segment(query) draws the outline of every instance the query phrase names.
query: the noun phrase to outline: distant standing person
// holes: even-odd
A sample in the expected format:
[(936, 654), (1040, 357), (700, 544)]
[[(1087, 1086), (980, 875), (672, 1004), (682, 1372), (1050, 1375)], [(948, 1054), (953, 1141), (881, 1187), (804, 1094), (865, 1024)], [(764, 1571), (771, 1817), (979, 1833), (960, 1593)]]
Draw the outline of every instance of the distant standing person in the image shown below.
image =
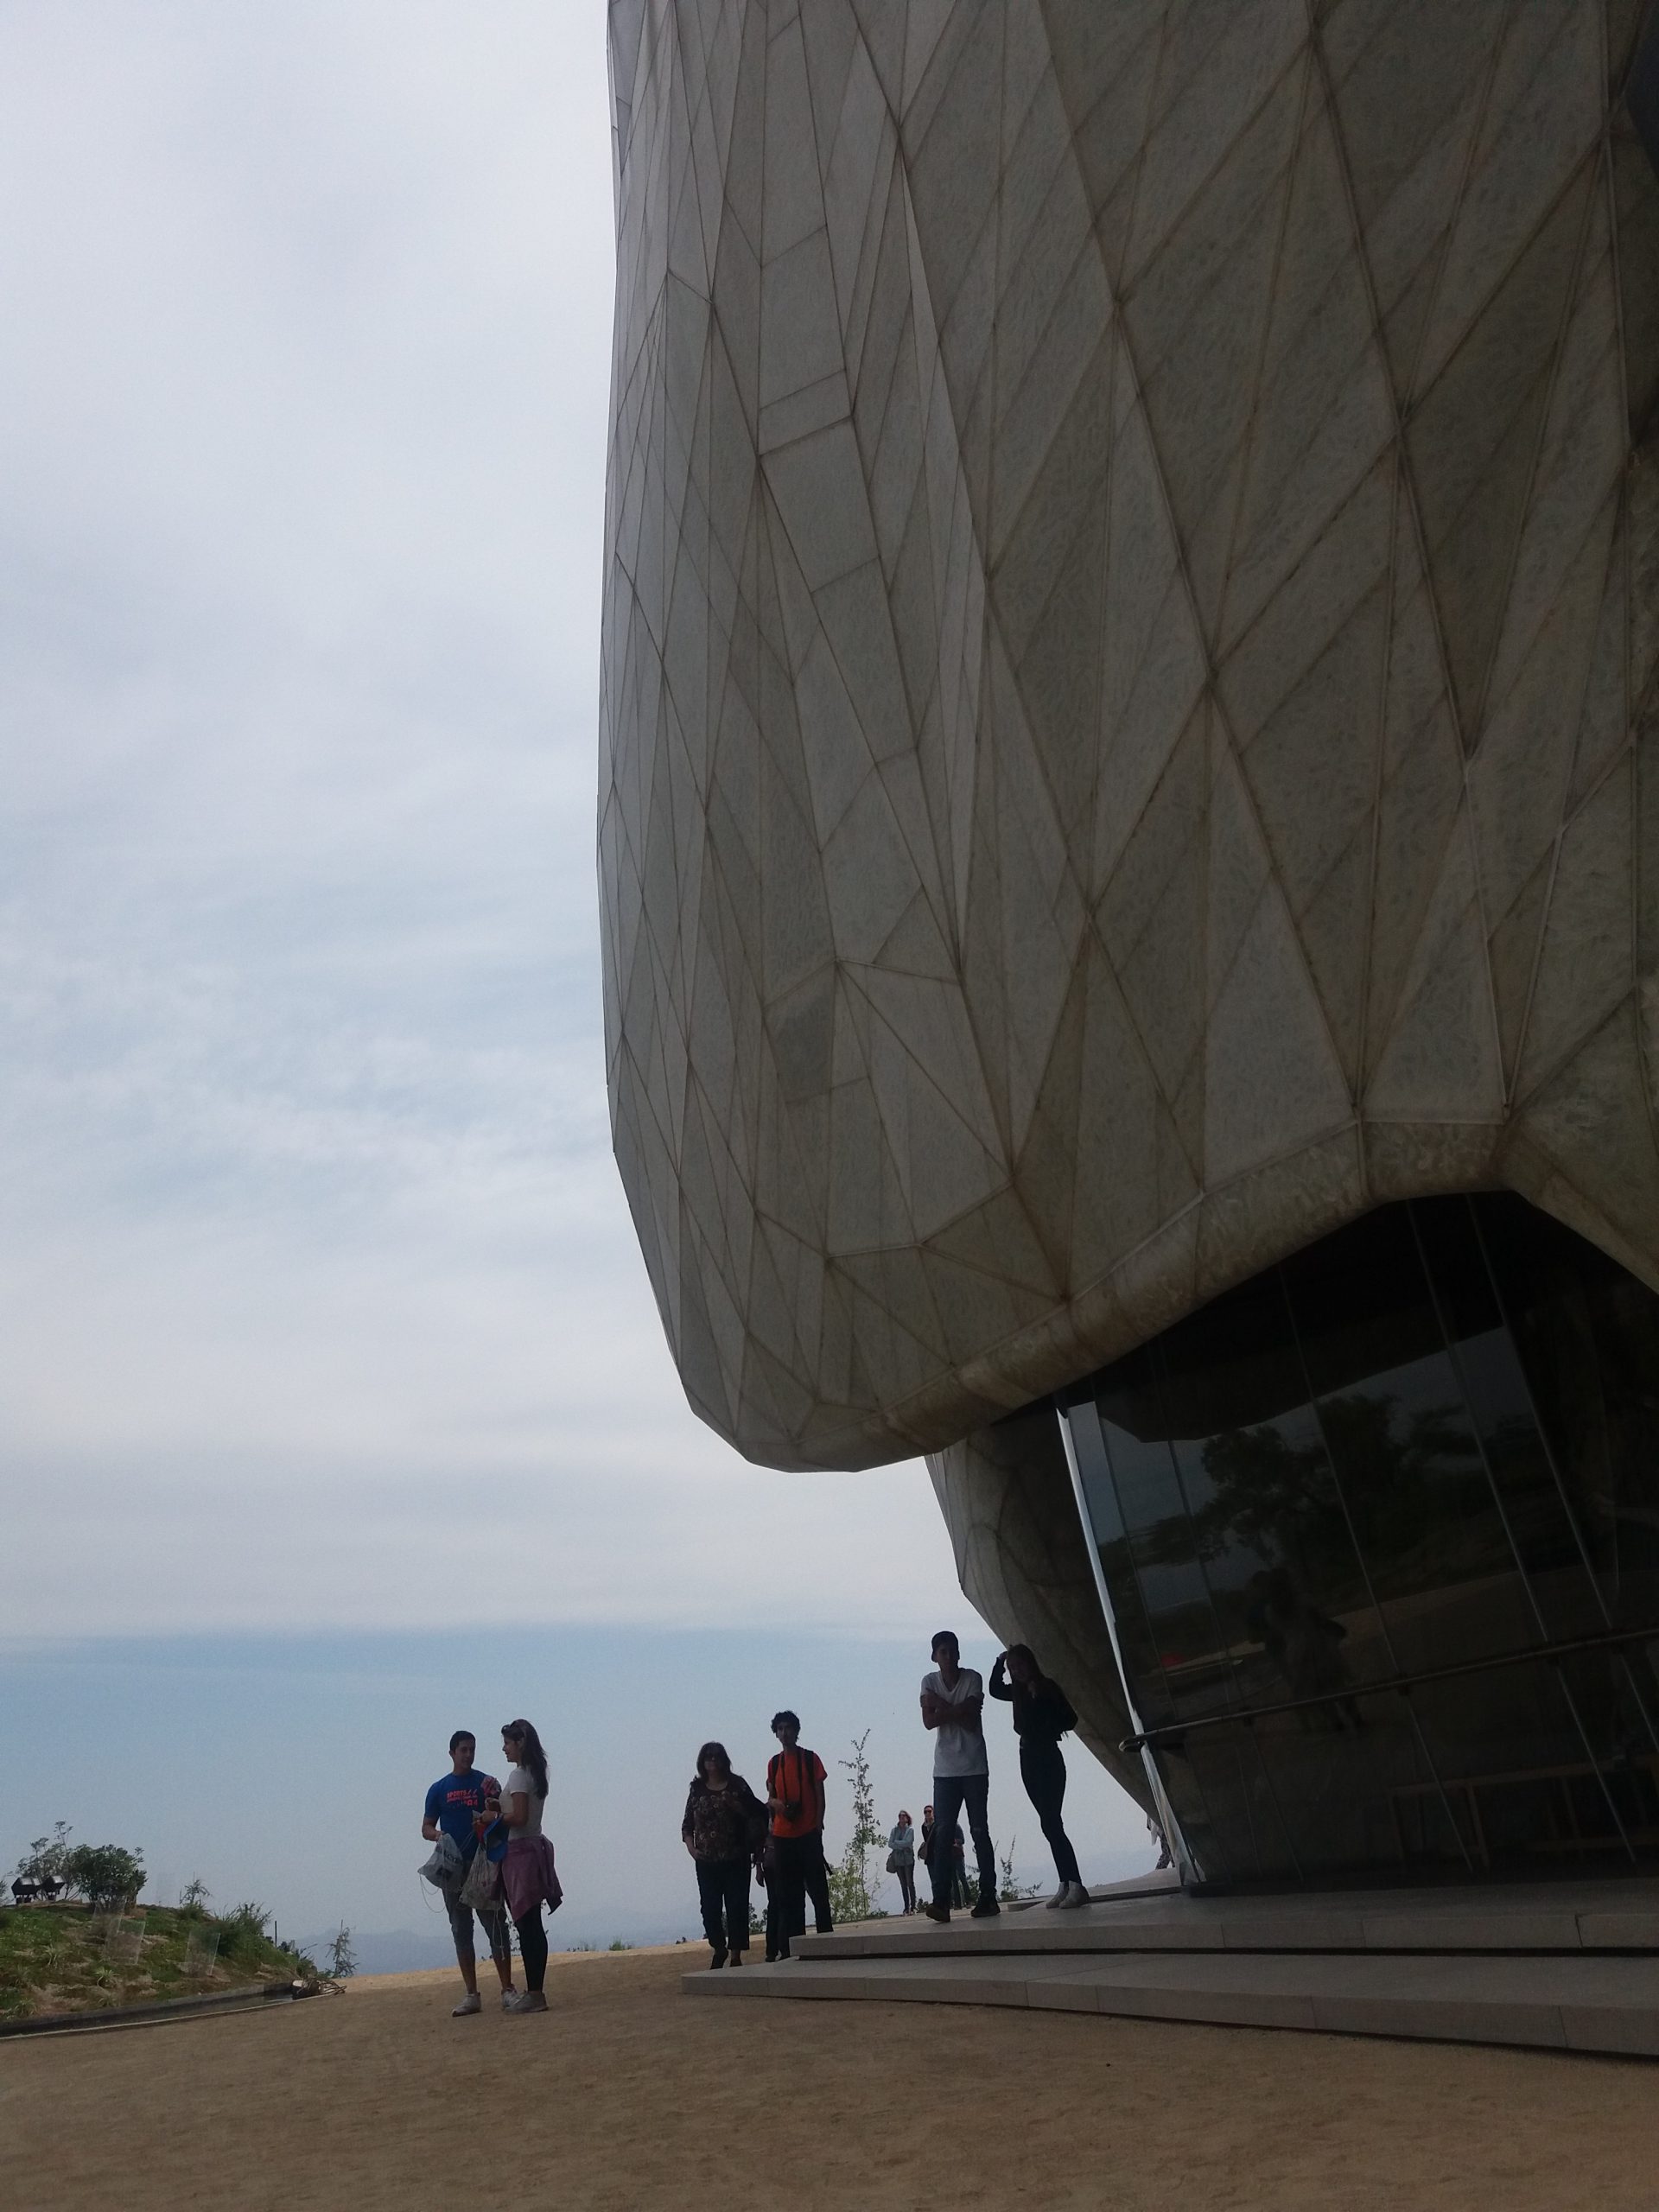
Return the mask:
[(949, 1920), (952, 1859), (948, 1840), (964, 1807), (976, 1847), (980, 1890), (972, 1916), (988, 1917), (1000, 1914), (995, 1853), (988, 1822), (988, 1769), (982, 1726), (983, 1684), (978, 1672), (960, 1667), (958, 1640), (952, 1631), (940, 1631), (932, 1640), (931, 1653), (936, 1667), (922, 1681), (920, 1704), (924, 1726), (934, 1732), (935, 1828), (929, 1863), (933, 1899), (924, 1910), (937, 1921)]
[[(453, 2008), (453, 2017), (469, 2017), (482, 2010), (477, 1983), (473, 1906), (461, 1903), (461, 1887), (479, 1846), (480, 1821), (486, 1803), (499, 1797), (499, 1783), (474, 1766), (476, 1741), (471, 1732), (456, 1731), (448, 1741), (453, 1770), (433, 1783), (426, 1793), (421, 1834), (429, 1843), (448, 1835), (461, 1853), (461, 1866), (454, 1880), (441, 1885), (465, 1993), (461, 2002)], [(504, 2008), (513, 1993), (511, 1942), (505, 1906), (478, 1910), (500, 1985)]]
[(963, 1827), (959, 1820), (951, 1830), (950, 1890), (950, 1901), (953, 1907), (966, 1909), (970, 1902), (965, 1871), (965, 1842)]
[(1059, 1885), (1048, 1904), (1052, 1908), (1073, 1909), (1088, 1904), (1088, 1891), (1081, 1881), (1076, 1853), (1063, 1826), (1062, 1808), (1068, 1777), (1059, 1738), (1077, 1726), (1077, 1716), (1062, 1688), (1042, 1673), (1030, 1648), (1018, 1643), (997, 1657), (988, 1687), (992, 1698), (1012, 1702), (1014, 1727), (1019, 1738), (1021, 1778), (1054, 1858)]
[(711, 1949), (711, 1969), (741, 1967), (750, 1930), (750, 1868), (766, 1828), (766, 1810), (742, 1777), (734, 1774), (724, 1745), (711, 1740), (701, 1747), (683, 1819), (682, 1837), (695, 1862), (703, 1924)]
[(767, 1863), (767, 1959), (789, 1957), (791, 1940), (804, 1932), (806, 1898), (811, 1897), (817, 1933), (829, 1933), (833, 1928), (823, 1840), (825, 1768), (816, 1753), (799, 1745), (799, 1717), (786, 1708), (775, 1714), (771, 1725), (782, 1749), (767, 1762), (767, 1807), (771, 1820)]
[(548, 1786), (548, 1763), (537, 1730), (521, 1718), (502, 1726), (502, 1747), (510, 1769), (501, 1792), (499, 1816), (509, 1834), (502, 1869), (504, 1895), (518, 1935), (526, 1986), (523, 1993), (504, 2004), (504, 2010), (519, 2014), (547, 2011), (544, 1986), (549, 1946), (542, 1919), (543, 1904), (556, 1910), (563, 1899), (551, 1844), (542, 1830)]
[(888, 1838), (888, 1868), (897, 1876), (901, 1891), (902, 1916), (912, 1915), (916, 1907), (916, 1833), (908, 1811), (901, 1809)]

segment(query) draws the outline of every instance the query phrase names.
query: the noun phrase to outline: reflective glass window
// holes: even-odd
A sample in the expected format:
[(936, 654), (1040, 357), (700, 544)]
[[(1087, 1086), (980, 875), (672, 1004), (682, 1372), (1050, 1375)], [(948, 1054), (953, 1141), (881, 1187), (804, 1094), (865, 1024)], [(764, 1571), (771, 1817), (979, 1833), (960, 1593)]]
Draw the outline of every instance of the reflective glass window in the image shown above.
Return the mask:
[(1486, 1193), (1384, 1207), (1212, 1303), (1086, 1384), (1078, 1465), (1130, 1694), (1191, 1855), (1218, 1879), (1282, 1879), (1353, 1871), (1527, 1864), (1659, 1852), (1659, 1300), (1623, 1270), (1517, 1198)]

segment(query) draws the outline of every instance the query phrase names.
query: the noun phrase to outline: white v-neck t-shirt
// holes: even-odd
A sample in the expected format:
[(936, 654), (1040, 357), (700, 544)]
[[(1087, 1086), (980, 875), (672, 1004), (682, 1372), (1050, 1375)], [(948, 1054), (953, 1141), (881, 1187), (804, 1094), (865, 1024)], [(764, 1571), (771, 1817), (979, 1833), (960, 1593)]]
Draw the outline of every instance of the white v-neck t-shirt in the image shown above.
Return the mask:
[[(949, 1722), (941, 1724), (935, 1732), (934, 1777), (940, 1778), (988, 1774), (988, 1759), (983, 1732)], [(983, 1695), (982, 1676), (973, 1669), (961, 1669), (954, 1686), (947, 1690), (937, 1669), (923, 1679), (922, 1688), (946, 1705), (963, 1705)]]

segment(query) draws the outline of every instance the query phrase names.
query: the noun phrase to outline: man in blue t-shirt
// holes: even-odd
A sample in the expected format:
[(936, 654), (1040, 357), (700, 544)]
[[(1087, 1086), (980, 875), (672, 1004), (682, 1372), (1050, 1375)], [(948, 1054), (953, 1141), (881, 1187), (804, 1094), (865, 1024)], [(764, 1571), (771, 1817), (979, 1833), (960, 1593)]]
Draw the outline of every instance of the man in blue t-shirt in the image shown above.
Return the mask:
[[(461, 1886), (479, 1844), (475, 1816), (483, 1815), (486, 1803), (499, 1803), (499, 1786), (495, 1778), (474, 1770), (475, 1738), (469, 1732), (457, 1731), (449, 1740), (452, 1770), (441, 1777), (427, 1790), (421, 1835), (435, 1844), (442, 1834), (451, 1838), (461, 1853), (461, 1867), (453, 1881), (441, 1885), (466, 1992), (452, 2016), (465, 2017), (482, 2010), (477, 1985), (473, 1908), (461, 1900)], [(504, 2004), (513, 1993), (510, 1932), (504, 1906), (479, 1910), (500, 1985)]]

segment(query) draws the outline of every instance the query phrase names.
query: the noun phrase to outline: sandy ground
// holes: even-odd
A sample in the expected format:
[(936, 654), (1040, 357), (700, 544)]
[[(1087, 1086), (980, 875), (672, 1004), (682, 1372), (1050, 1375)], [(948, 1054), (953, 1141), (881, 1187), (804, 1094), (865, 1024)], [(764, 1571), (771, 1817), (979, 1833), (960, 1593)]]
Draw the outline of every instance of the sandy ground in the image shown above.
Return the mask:
[(680, 1972), (706, 1953), (681, 1951), (555, 1958), (547, 2017), (449, 2018), (455, 1977), (425, 1974), (359, 1980), (344, 1996), (217, 2020), (0, 2044), (0, 2196), (10, 2212), (210, 2207), (231, 2212), (315, 2212), (474, 2201), (624, 2212), (784, 2203), (793, 2212), (1029, 2207), (1340, 2212), (1342, 2208), (1489, 2208), (1503, 2212), (1652, 2212), (1659, 2203), (1659, 2069), (1641, 2063), (965, 2008), (818, 2003), (702, 2003), (679, 1993)]

